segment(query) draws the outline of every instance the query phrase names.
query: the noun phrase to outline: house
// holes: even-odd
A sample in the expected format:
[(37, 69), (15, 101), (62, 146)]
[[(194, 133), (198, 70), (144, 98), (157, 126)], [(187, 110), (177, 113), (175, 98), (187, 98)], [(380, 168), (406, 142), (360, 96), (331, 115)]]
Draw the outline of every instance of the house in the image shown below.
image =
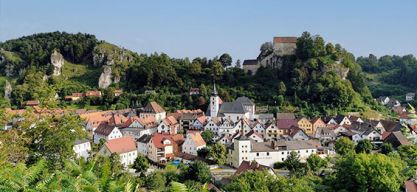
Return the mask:
[(247, 59), (249, 60), (244, 60), (243, 65), (242, 63), (243, 69), (245, 74), (251, 75), (255, 75), (257, 71), (258, 67), (259, 69), (258, 62), (256, 59)]
[(386, 96), (380, 96), (380, 97), (376, 99), (378, 103), (382, 104), (383, 105), (387, 105), (390, 100), (390, 98)]
[(39, 100), (27, 100), (29, 101), (25, 101), (24, 104), (26, 107), (30, 107), (37, 106), (40, 104)]
[(284, 134), (283, 130), (278, 130), (278, 128), (276, 122), (277, 121), (272, 121), (265, 124), (265, 132), (264, 136), (267, 141), (278, 138), (279, 136)]
[(298, 122), (296, 119), (278, 119), (277, 123), (277, 127), (279, 131), (279, 135), (284, 135), (282, 134), (288, 135), (290, 131), (288, 130), (293, 126), (297, 126)]
[(356, 122), (359, 123), (364, 123), (364, 119), (363, 121), (360, 117), (354, 116), (349, 116), (349, 121), (352, 123)]
[(199, 130), (203, 130), (205, 125), (207, 124), (207, 117), (203, 115), (203, 116), (198, 117), (191, 126), (193, 130), (194, 129)]
[(137, 157), (138, 153), (135, 140), (131, 137), (123, 137), (115, 139), (109, 140), (103, 145), (104, 146), (100, 149), (99, 153), (106, 156), (110, 156), (111, 154), (115, 154), (119, 155), (121, 164), (126, 168), (130, 165), (132, 165)]
[(264, 113), (262, 114), (256, 114), (254, 118), (255, 120), (256, 121), (257, 121), (264, 124), (270, 121), (274, 120), (274, 115), (271, 113)]
[(200, 93), (200, 89), (198, 88), (190, 87), (189, 94), (190, 96), (195, 95), (199, 95)]
[(150, 143), (151, 138), (152, 140), (152, 135), (146, 134), (145, 134), (140, 137), (141, 138), (136, 139), (137, 145), (137, 150), (139, 153), (140, 154), (145, 155), (143, 156), (148, 156), (148, 150)]
[(342, 137), (346, 137), (353, 141), (354, 143), (358, 143), (359, 141), (363, 140), (363, 138), (360, 133), (355, 132), (348, 130), (350, 131), (338, 133), (340, 134), (337, 136)]
[(166, 111), (157, 103), (153, 101), (149, 103), (140, 111), (140, 118), (146, 118), (151, 116), (155, 118), (155, 121), (159, 123), (160, 122), (164, 119), (166, 118)]
[(93, 90), (91, 91), (87, 91), (85, 94), (86, 97), (101, 97), (102, 95), (101, 91), (97, 90)]
[(82, 140), (76, 140), (74, 143), (73, 149), (75, 153), (77, 158), (84, 158), (86, 161), (89, 156), (89, 154), (91, 150), (91, 145), (89, 140), (85, 139), (80, 139)]
[(362, 135), (362, 139), (367, 139), (371, 141), (372, 142), (377, 142), (382, 140), (382, 134), (377, 130), (373, 128), (371, 129), (369, 129), (365, 131)]
[(201, 149), (206, 147), (206, 143), (198, 131), (187, 131), (186, 137), (184, 142), (182, 146), (182, 152), (185, 153), (198, 156), (197, 155), (197, 151)]
[(314, 132), (312, 123), (306, 118), (305, 117), (301, 117), (297, 119), (297, 124), (299, 128), (303, 130), (306, 134), (313, 134)]
[(351, 125), (351, 121), (349, 120), (348, 116), (341, 115), (337, 115), (334, 119), (335, 120), (337, 124), (342, 125)]
[(412, 92), (408, 93), (407, 92), (405, 99), (407, 101), (413, 101), (415, 97), (415, 93), (410, 93)]
[(221, 118), (219, 117), (210, 117), (208, 121), (204, 127), (204, 130), (208, 130), (212, 131), (218, 135), (219, 135), (219, 129), (221, 124), (223, 123)]
[(392, 99), (385, 105), (390, 108), (397, 107), (401, 106), (401, 104), (398, 100), (394, 99)]
[(325, 127), (318, 127), (315, 133), (314, 137), (320, 140), (321, 143), (328, 143), (336, 140), (336, 136), (337, 136), (333, 130)]
[(395, 131), (397, 132), (393, 132), (386, 137), (384, 141), (384, 142), (389, 143), (395, 148), (398, 148), (399, 146), (406, 145), (410, 145), (411, 143), (402, 133), (401, 131)]
[(309, 140), (309, 137), (306, 132), (302, 129), (294, 126), (290, 128), (290, 133), (288, 134), (291, 140)]
[(98, 144), (99, 142), (100, 144), (100, 140), (103, 139), (106, 141), (114, 139), (121, 138), (122, 136), (122, 134), (118, 127), (110, 125), (106, 122), (102, 122), (97, 128), (94, 132), (94, 143)]
[(265, 171), (274, 176), (275, 176), (275, 172), (274, 171), (271, 167), (259, 164), (256, 160), (254, 161), (247, 161), (245, 160), (241, 162), (241, 163), (234, 174), (234, 176), (238, 176), (243, 173), (249, 171)]
[(227, 163), (232, 166), (236, 168), (240, 166), (243, 161), (257, 161), (259, 164), (271, 167), (273, 167), (273, 164), (277, 162), (283, 162), (289, 156), (290, 152), (294, 152), (298, 153), (302, 162), (304, 162), (311, 154), (315, 154), (320, 146), (318, 142), (310, 140), (308, 141), (282, 141), (260, 142), (256, 142), (244, 136), (235, 139), (231, 146), (227, 148)]
[(315, 117), (317, 118), (313, 118), (311, 121), (312, 126), (313, 130), (313, 133), (315, 133), (318, 128), (322, 128), (326, 127), (326, 123), (319, 117)]
[(174, 135), (155, 133), (152, 137), (149, 142), (150, 142), (148, 146), (148, 158), (152, 161), (158, 163), (164, 163), (168, 161), (168, 160), (172, 160), (175, 156), (175, 153), (179, 153), (184, 140), (183, 136), (179, 134)]
[(121, 131), (123, 135), (129, 135), (137, 139), (147, 134), (147, 135), (151, 135), (156, 132), (157, 132), (157, 128), (158, 126), (155, 122), (155, 118), (151, 116), (150, 117), (144, 118), (132, 117), (128, 119), (125, 123), (122, 128), (120, 128)]
[(276, 114), (277, 118), (275, 119), (279, 120), (284, 119), (296, 119), (296, 118), (294, 113), (278, 113)]
[(230, 119), (225, 119), (219, 127), (219, 129), (217, 133), (221, 136), (222, 135), (228, 135), (230, 136), (240, 131), (241, 129), (241, 123), (239, 122), (235, 122)]
[(157, 130), (158, 133), (164, 133), (173, 134), (177, 134), (178, 128), (179, 130), (179, 125), (177, 120), (172, 116), (170, 116), (166, 118), (158, 125)]
[(191, 128), (195, 120), (198, 118), (198, 114), (194, 113), (182, 113), (179, 119), (179, 124), (181, 129), (185, 129), (187, 130)]
[(263, 135), (262, 135), (257, 132), (253, 130), (252, 130), (246, 134), (246, 138), (247, 137), (251, 139), (256, 142), (265, 142)]
[(385, 130), (385, 131), (392, 132), (401, 131), (403, 127), (403, 126), (400, 122), (396, 121), (384, 120), (382, 120), (380, 121)]
[(67, 101), (78, 101), (84, 98), (85, 96), (85, 94), (81, 93), (72, 93), (71, 95), (67, 96), (66, 96), (63, 98)]

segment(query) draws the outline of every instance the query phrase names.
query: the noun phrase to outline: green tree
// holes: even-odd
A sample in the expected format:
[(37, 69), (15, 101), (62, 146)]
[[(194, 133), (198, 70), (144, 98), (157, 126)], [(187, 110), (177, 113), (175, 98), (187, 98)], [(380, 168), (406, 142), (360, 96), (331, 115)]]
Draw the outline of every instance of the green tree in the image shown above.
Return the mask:
[(326, 166), (327, 161), (323, 159), (319, 156), (315, 154), (311, 154), (307, 159), (307, 165), (308, 169), (315, 173), (317, 173), (321, 169)]
[(346, 191), (399, 191), (405, 178), (402, 174), (405, 164), (400, 160), (380, 154), (371, 154), (362, 153), (355, 155), (350, 155), (344, 156), (337, 161), (334, 168), (335, 170), (335, 174), (333, 178), (333, 184), (334, 190), (339, 191), (341, 190)]
[(162, 191), (165, 189), (166, 183), (166, 179), (164, 175), (160, 172), (155, 172), (151, 174), (146, 178), (146, 185), (149, 190), (158, 191)]
[(215, 133), (213, 131), (209, 130), (206, 130), (202, 132), (201, 135), (204, 140), (207, 144), (211, 144), (213, 142), (213, 138)]
[(209, 182), (211, 179), (211, 174), (210, 170), (208, 166), (205, 162), (201, 161), (195, 161), (188, 166), (189, 167), (185, 167), (181, 170), (182, 172), (183, 178), (186, 180), (194, 180), (204, 184), (205, 183)]
[(236, 59), (235, 67), (240, 69), (242, 67), (241, 64), (241, 62), (239, 58), (237, 61)]
[(222, 144), (218, 142), (217, 143), (212, 146), (211, 146), (209, 154), (209, 158), (210, 156), (217, 164), (221, 165), (225, 164), (227, 156), (226, 155), (226, 147)]
[(278, 94), (281, 95), (285, 95), (285, 94), (287, 90), (285, 83), (282, 81), (280, 81), (278, 89)]
[(198, 156), (204, 158), (208, 157), (208, 156), (210, 152), (209, 148), (205, 147), (206, 148), (202, 148), (197, 151)]
[(338, 138), (335, 144), (335, 150), (337, 154), (344, 155), (354, 152), (355, 144), (349, 139), (345, 137)]
[(221, 55), (219, 59), (220, 63), (224, 66), (222, 67), (226, 67), (231, 66), (232, 62), (232, 58), (229, 54), (225, 53)]
[(392, 144), (388, 143), (383, 143), (381, 146), (381, 153), (386, 155), (394, 151), (393, 150)]
[(356, 146), (355, 149), (356, 153), (369, 153), (371, 152), (373, 148), (373, 144), (368, 139), (364, 139), (364, 140), (359, 141)]
[(136, 173), (138, 173), (142, 174), (146, 172), (149, 167), (149, 163), (146, 157), (142, 155), (138, 155), (138, 157), (136, 158), (132, 167), (133, 168), (135, 169)]
[(291, 175), (298, 175), (302, 173), (304, 168), (300, 161), (298, 152), (292, 151), (291, 151), (289, 156), (285, 159), (283, 163), (287, 170), (289, 170)]
[(224, 69), (221, 63), (217, 61), (213, 61), (213, 63), (211, 69), (211, 73), (213, 77), (214, 78), (218, 80), (219, 79), (220, 79), (224, 72)]

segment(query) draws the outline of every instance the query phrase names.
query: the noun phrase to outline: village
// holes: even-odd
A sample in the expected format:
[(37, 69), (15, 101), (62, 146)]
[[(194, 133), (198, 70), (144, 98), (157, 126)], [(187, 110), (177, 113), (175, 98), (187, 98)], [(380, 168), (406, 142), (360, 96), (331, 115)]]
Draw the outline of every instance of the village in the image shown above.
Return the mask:
[[(310, 118), (298, 116), (293, 113), (280, 112), (276, 114), (256, 114), (256, 104), (247, 97), (239, 97), (231, 102), (223, 102), (217, 93), (215, 83), (210, 98), (209, 108), (205, 112), (199, 109), (181, 109), (171, 112), (166, 111), (163, 107), (154, 101), (150, 102), (143, 108), (118, 110), (100, 111), (76, 110), (75, 112), (85, 123), (84, 128), (89, 134), (89, 139), (77, 140), (74, 144), (73, 149), (77, 157), (87, 159), (91, 157), (92, 153), (97, 153), (107, 157), (116, 153), (120, 158), (121, 163), (128, 171), (138, 156), (145, 156), (156, 168), (171, 164), (189, 163), (198, 160), (208, 163), (213, 171), (213, 175), (218, 174), (217, 180), (221, 180), (236, 174), (251, 170), (268, 170), (273, 174), (276, 170), (274, 164), (284, 162), (295, 151), (299, 156), (301, 162), (305, 162), (310, 155), (315, 154), (322, 158), (336, 155), (334, 147), (336, 140), (343, 137), (347, 138), (355, 143), (368, 139), (374, 146), (373, 152), (378, 153), (383, 143), (389, 143), (395, 149), (403, 145), (409, 145), (417, 135), (415, 111), (397, 104), (390, 107), (398, 114), (398, 120), (371, 120), (352, 115), (339, 115), (332, 117), (318, 117)], [(219, 166), (214, 159), (203, 154), (206, 148), (216, 143), (222, 145), (226, 148), (226, 157), (224, 165)], [(34, 112), (40, 115), (65, 113), (63, 110), (53, 110), (43, 109), (37, 106), (33, 106)], [(8, 109), (7, 111), (16, 115), (22, 114), (24, 110), (14, 110)], [(87, 94), (73, 94), (71, 100), (75, 100)], [(387, 104), (392, 103), (387, 99), (379, 98), (378, 101)], [(9, 122), (4, 128), (10, 130), (13, 126), (13, 122)], [(99, 92), (91, 92), (87, 95), (101, 96)], [(92, 151), (93, 145), (101, 146), (96, 152)], [(204, 138), (202, 135), (212, 135)]]

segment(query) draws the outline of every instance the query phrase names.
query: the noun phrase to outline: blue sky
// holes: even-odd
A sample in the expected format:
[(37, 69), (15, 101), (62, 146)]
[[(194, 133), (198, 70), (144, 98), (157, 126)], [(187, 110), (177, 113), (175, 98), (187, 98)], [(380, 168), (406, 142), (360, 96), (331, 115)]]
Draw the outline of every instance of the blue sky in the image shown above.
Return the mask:
[(298, 36), (304, 31), (321, 35), (327, 41), (340, 44), (357, 56), (373, 53), (379, 56), (386, 54), (395, 54), (399, 55), (410, 54), (417, 55), (417, 0), (390, 1), (386, 0), (346, 0), (342, 1), (326, 0), (258, 0), (184, 0), (170, 1), (154, 0), (150, 1), (128, 0), (121, 1), (95, 0), (0, 0), (0, 41), (40, 32), (60, 31), (73, 32), (81, 32), (94, 34), (99, 38), (135, 51), (142, 53), (164, 52), (173, 57), (188, 57), (193, 58), (199, 56), (213, 57), (226, 52), (231, 54), (234, 59), (238, 58), (242, 60), (257, 57), (262, 42), (271, 41), (273, 36)]

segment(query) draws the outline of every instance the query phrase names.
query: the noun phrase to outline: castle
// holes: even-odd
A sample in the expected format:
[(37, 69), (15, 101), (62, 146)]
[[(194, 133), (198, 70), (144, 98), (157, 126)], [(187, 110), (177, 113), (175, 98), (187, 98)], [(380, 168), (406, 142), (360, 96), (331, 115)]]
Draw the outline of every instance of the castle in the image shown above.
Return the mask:
[(272, 43), (272, 47), (270, 47), (270, 49), (265, 50), (261, 52), (257, 59), (253, 59), (245, 60), (243, 63), (243, 68), (245, 72), (245, 73), (249, 74), (254, 75), (259, 68), (260, 66), (267, 67), (265, 66), (270, 66), (274, 68), (281, 68), (282, 64), (282, 56), (293, 55), (295, 54), (296, 45), (297, 39), (297, 37), (274, 37)]

